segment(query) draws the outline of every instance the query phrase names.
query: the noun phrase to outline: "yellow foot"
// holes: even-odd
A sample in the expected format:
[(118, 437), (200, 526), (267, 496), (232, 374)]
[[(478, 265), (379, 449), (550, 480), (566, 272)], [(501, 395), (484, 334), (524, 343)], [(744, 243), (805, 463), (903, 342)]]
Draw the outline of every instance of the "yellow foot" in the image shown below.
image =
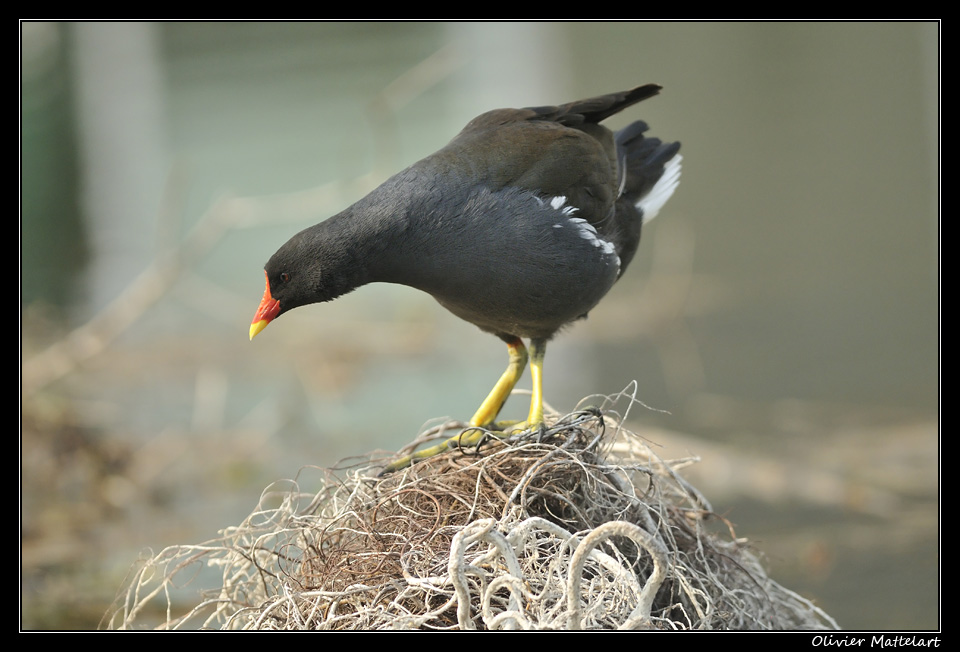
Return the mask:
[(398, 459), (386, 466), (380, 474), (381, 475), (405, 468), (417, 460), (433, 457), (449, 450), (476, 447), (488, 435), (499, 437), (503, 435), (478, 427), (471, 427), (464, 430), (459, 434), (433, 446), (422, 449)]
[(531, 426), (527, 421), (502, 421), (493, 424), (488, 428), (473, 427), (464, 429), (461, 433), (438, 444), (422, 449), (398, 459), (386, 466), (379, 475), (384, 475), (407, 467), (415, 461), (432, 457), (439, 455), (450, 450), (472, 448), (480, 445), (486, 436), (502, 438), (519, 433), (543, 431), (546, 427), (545, 423), (541, 421)]
[(501, 437), (529, 430), (536, 430), (542, 433), (544, 429), (542, 381), (542, 367), (546, 341), (539, 339), (531, 340), (530, 366), (533, 384), (528, 418), (524, 421), (494, 421), (520, 376), (528, 360), (527, 350), (519, 338), (507, 338), (510, 361), (507, 369), (472, 418), (469, 426), (458, 435), (450, 438), (439, 444), (412, 453), (389, 464), (380, 475), (404, 468), (416, 460), (433, 457), (451, 449), (476, 447), (488, 434)]
[(505, 421), (498, 421), (488, 426), (488, 429), (496, 433), (503, 433), (504, 435), (517, 434), (527, 431), (533, 431), (546, 427), (543, 421), (532, 423), (528, 420), (507, 420)]

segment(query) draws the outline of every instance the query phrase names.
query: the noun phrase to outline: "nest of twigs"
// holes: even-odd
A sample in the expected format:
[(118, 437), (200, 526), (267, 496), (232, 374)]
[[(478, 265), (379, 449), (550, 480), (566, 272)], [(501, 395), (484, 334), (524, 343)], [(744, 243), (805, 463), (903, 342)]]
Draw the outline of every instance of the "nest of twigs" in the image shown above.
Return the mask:
[[(306, 469), (295, 482), (277, 484), (264, 491), (259, 508), (240, 525), (223, 530), (219, 539), (201, 545), (175, 546), (141, 562), (105, 625), (112, 628), (317, 629), (809, 629), (836, 628), (836, 623), (814, 605), (768, 578), (755, 554), (710, 507), (708, 501), (678, 475), (678, 469), (692, 460), (663, 461), (637, 436), (622, 428), (614, 411), (586, 410), (557, 419), (546, 431), (504, 441), (493, 437), (477, 450), (454, 450), (379, 477), (385, 459), (348, 470), (322, 471), (318, 487), (306, 492)], [(451, 424), (441, 424), (417, 440), (455, 434)]]

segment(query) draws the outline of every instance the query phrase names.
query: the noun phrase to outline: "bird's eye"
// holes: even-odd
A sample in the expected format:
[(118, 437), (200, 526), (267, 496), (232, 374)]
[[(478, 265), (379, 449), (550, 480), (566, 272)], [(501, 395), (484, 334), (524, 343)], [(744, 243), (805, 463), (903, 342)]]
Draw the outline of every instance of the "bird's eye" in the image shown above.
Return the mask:
[(288, 282), (290, 279), (290, 274), (288, 273), (281, 273), (280, 276), (280, 280), (284, 283)]

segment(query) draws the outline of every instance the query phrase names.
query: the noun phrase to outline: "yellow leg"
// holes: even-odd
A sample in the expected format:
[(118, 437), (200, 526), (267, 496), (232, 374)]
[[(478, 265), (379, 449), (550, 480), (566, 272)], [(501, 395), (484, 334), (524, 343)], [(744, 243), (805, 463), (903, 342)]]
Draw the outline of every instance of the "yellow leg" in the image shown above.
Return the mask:
[(493, 423), (522, 374), (528, 359), (527, 350), (519, 337), (507, 342), (510, 359), (508, 366), (498, 381), (469, 422), (471, 426), (488, 427)]
[(543, 424), (543, 390), (542, 386), (543, 376), (543, 362), (545, 354), (546, 340), (532, 340), (530, 345), (531, 355), (530, 363), (532, 380), (532, 392), (530, 409), (526, 425), (527, 428), (538, 427)]
[[(507, 341), (510, 360), (507, 368), (469, 422), (471, 427), (437, 445), (426, 448), (392, 462), (382, 471), (385, 473), (404, 468), (415, 460), (431, 457), (451, 449), (476, 446), (486, 434), (487, 429), (494, 427), (494, 421), (522, 374), (528, 360), (527, 349), (518, 337)], [(512, 425), (507, 430), (514, 432), (539, 425), (543, 422), (542, 391), (542, 362), (546, 341), (534, 340), (531, 344), (532, 357), (531, 364), (531, 371), (533, 375), (533, 393), (529, 415), (527, 421)]]
[(531, 402), (527, 420), (509, 425), (503, 429), (507, 432), (518, 432), (541, 427), (544, 421), (543, 412), (543, 391), (542, 387), (543, 373), (543, 363), (547, 341), (534, 339), (530, 343), (530, 365), (532, 380)]

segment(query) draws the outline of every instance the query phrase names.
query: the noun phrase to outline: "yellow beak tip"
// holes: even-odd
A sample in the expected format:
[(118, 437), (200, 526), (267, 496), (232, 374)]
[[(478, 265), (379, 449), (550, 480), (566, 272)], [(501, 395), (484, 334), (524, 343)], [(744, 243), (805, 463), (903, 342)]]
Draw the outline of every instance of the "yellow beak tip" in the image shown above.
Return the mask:
[(264, 319), (251, 324), (249, 332), (249, 336), (250, 340), (251, 340), (266, 327), (269, 322), (269, 320)]

